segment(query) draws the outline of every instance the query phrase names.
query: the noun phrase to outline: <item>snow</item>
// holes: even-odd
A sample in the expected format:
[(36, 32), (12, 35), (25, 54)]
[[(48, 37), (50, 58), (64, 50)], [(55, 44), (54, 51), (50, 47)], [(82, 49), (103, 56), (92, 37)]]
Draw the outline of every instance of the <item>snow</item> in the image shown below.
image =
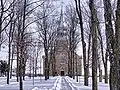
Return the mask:
[(35, 87), (31, 90), (39, 90), (39, 88), (37, 87)]
[[(23, 86), (24, 90), (64, 90), (62, 89), (63, 87), (63, 83), (62, 85), (63, 81), (63, 78), (66, 80), (66, 84), (67, 82), (70, 88), (71, 86), (72, 90), (92, 90), (92, 80), (90, 76), (89, 81), (89, 86), (84, 86), (84, 79), (83, 77), (79, 77), (79, 82), (76, 82), (76, 80), (71, 78), (67, 76), (64, 77), (59, 76), (53, 77), (51, 75), (49, 80), (44, 80), (44, 77), (36, 77), (35, 76), (34, 81), (33, 83), (33, 78), (30, 79), (29, 77), (25, 77), (25, 79), (27, 80), (23, 81)], [(9, 86), (7, 83), (6, 85), (6, 77), (0, 77), (0, 90), (19, 90), (19, 84), (20, 83), (16, 82), (16, 77), (13, 77), (11, 80), (10, 78), (10, 82)], [(105, 83), (101, 82), (99, 83), (98, 84), (98, 90), (110, 90), (109, 87), (109, 85), (107, 84), (103, 84)]]
[(61, 82), (62, 78), (60, 76), (59, 77), (56, 81), (53, 88), (51, 89), (54, 90), (61, 90), (61, 84), (62, 80)]
[[(84, 78), (83, 77), (79, 77), (79, 82), (77, 82), (73, 79), (68, 77), (66, 77), (69, 82), (73, 84), (72, 85), (78, 89), (79, 90), (92, 90), (92, 78), (90, 76), (89, 81), (89, 86), (84, 86)], [(110, 90), (109, 87), (109, 85), (102, 82), (98, 82), (98, 90)]]
[[(23, 86), (24, 90), (33, 90), (31, 89), (35, 90), (33, 89), (34, 87), (35, 89), (36, 90), (37, 88), (41, 88), (38, 90), (50, 90), (54, 85), (54, 84), (58, 77), (50, 77), (50, 79), (46, 81), (45, 82), (44, 77), (39, 78), (41, 77), (35, 77), (34, 82), (33, 84), (33, 78), (29, 79), (31, 78), (28, 77), (27, 76), (25, 81), (23, 81)], [(6, 83), (6, 77), (0, 77), (0, 90), (19, 90), (19, 84), (20, 83), (16, 82), (16, 78), (14, 76), (14, 78), (10, 80), (10, 84), (8, 86)]]

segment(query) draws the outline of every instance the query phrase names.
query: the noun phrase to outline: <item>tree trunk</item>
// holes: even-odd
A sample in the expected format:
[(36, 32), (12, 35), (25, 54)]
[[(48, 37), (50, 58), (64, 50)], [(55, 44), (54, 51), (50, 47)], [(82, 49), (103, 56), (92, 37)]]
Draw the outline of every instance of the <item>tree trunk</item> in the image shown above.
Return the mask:
[(8, 60), (7, 73), (7, 84), (9, 84), (9, 77), (10, 65), (10, 59), (11, 55), (11, 51), (10, 47), (11, 49), (10, 37), (9, 35), (9, 53)]
[(39, 54), (37, 49), (36, 53), (35, 57), (36, 55), (35, 60), (35, 77), (37, 77), (37, 68), (38, 58), (38, 54)]
[(105, 24), (106, 30), (105, 28), (106, 36), (106, 42), (108, 43), (106, 43), (109, 56), (110, 66), (110, 75), (109, 80), (110, 78), (110, 84), (109, 82), (110, 86), (110, 90), (116, 90), (116, 89), (117, 85), (116, 87), (117, 83), (115, 79), (116, 75), (117, 74), (113, 71), (115, 70), (116, 71), (115, 69), (116, 65), (115, 66), (116, 60), (115, 62), (115, 57), (114, 57), (116, 52), (115, 49), (115, 44), (114, 33), (112, 23), (112, 13), (111, 4), (111, 0), (103, 0), (104, 2), (104, 9), (105, 15), (104, 13), (105, 20)]
[[(19, 82), (19, 73), (20, 71), (19, 70), (20, 66), (19, 68), (20, 60), (20, 27), (19, 23), (18, 24), (18, 28), (17, 41), (17, 71), (16, 69), (17, 82)], [(19, 20), (19, 16), (18, 18), (18, 22), (19, 22), (20, 22)]]
[(116, 17), (115, 27), (116, 33), (115, 32), (116, 40), (116, 56), (115, 57), (116, 59), (115, 66), (117, 62), (117, 67), (115, 69), (117, 76), (116, 74), (117, 88), (116, 90), (120, 90), (120, 39), (119, 41), (120, 37), (120, 0), (118, 0), (117, 3)]
[(23, 54), (23, 47), (21, 47), (21, 51), (20, 49), (21, 53), (19, 63), (19, 76), (20, 82), (19, 80), (20, 90), (23, 90), (23, 84), (22, 80), (23, 70), (22, 64)]
[(110, 74), (109, 78), (110, 76), (109, 80), (110, 86), (110, 90), (120, 90), (118, 89), (117, 89), (116, 85), (117, 87), (116, 83), (115, 74), (115, 70), (114, 66), (110, 65)]
[[(99, 38), (99, 41), (100, 41), (100, 47), (101, 47), (101, 55), (102, 55), (103, 66), (104, 65), (104, 73), (105, 73), (105, 83), (108, 83), (108, 74), (107, 74), (107, 66), (106, 65), (107, 65), (107, 61), (109, 60), (106, 58), (106, 59), (104, 58), (104, 52), (103, 52), (103, 39), (102, 38), (100, 27), (99, 25), (100, 25), (98, 18), (97, 18), (97, 21), (98, 21), (98, 33), (100, 38)], [(107, 49), (106, 50), (107, 50)], [(106, 51), (107, 52), (107, 51)], [(107, 53), (106, 53), (107, 54)]]
[(102, 69), (100, 69), (99, 74), (99, 78), (100, 76), (99, 81), (102, 82)]
[[(10, 75), (10, 80), (12, 77), (12, 68), (14, 55), (14, 51), (15, 45), (12, 45), (12, 55), (11, 59), (12, 57), (11, 61), (11, 65), (10, 70), (11, 70)], [(11, 40), (12, 38), (11, 42), (12, 42), (15, 29), (15, 26), (16, 20), (14, 20), (13, 27), (11, 34)]]
[(14, 49), (14, 45), (12, 45), (12, 55), (11, 60), (11, 64), (10, 71), (11, 69), (10, 76), (10, 80), (12, 77), (12, 67), (13, 61)]
[(69, 70), (69, 75), (72, 79), (72, 72), (73, 72), (72, 68), (73, 64), (72, 57), (73, 56), (72, 53), (73, 55), (72, 50), (72, 36), (71, 38), (72, 31), (70, 29), (70, 33), (69, 36), (70, 34), (69, 41), (69, 68), (70, 72)]
[(75, 66), (74, 63), (75, 65), (74, 59), (75, 61), (74, 57), (74, 53), (75, 54), (73, 49), (72, 54), (73, 52), (73, 58), (72, 56), (73, 60), (73, 69), (72, 67), (73, 75), (73, 79), (75, 79), (75, 71), (74, 68), (75, 70)]
[(76, 1), (78, 0), (75, 0), (76, 8), (77, 13), (80, 21), (81, 35), (82, 42), (83, 54), (83, 59), (84, 73), (84, 85), (87, 86), (88, 86), (88, 70), (87, 72), (88, 68), (87, 70), (86, 59), (86, 44), (84, 40), (84, 31), (83, 26), (82, 15), (81, 11), (80, 0)]
[(1, 8), (0, 12), (1, 10), (0, 15), (0, 50), (1, 50), (2, 38), (1, 40), (2, 36), (1, 38), (2, 28), (2, 22), (4, 10), (4, 7), (3, 0), (1, 0)]
[(27, 53), (24, 49), (23, 61), (22, 65), (23, 63), (22, 67), (23, 65), (23, 80), (25, 80), (25, 74), (26, 68), (27, 56), (26, 57)]
[(92, 40), (92, 90), (98, 90), (97, 81), (97, 57), (98, 53), (97, 48), (97, 32), (98, 34), (97, 27), (97, 15), (94, 3), (94, 0), (89, 0), (89, 6), (91, 13), (91, 23), (92, 27), (91, 25)]
[(45, 31), (45, 35), (44, 46), (45, 58), (45, 80), (49, 79), (48, 78), (48, 50), (47, 47), (48, 49), (47, 44), (47, 40), (46, 33), (46, 29)]
[(102, 70), (100, 66), (100, 62), (98, 66), (99, 70), (99, 82), (102, 82)]
[(32, 67), (32, 63), (31, 54), (30, 57), (30, 76), (29, 76), (31, 80), (31, 75)]
[(77, 68), (78, 70), (78, 65), (77, 54), (76, 56), (76, 80), (78, 83), (78, 71)]
[(68, 50), (68, 75), (70, 78), (70, 52)]
[(25, 80), (25, 66), (23, 66), (23, 80)]
[(89, 79), (89, 67), (90, 55), (91, 43), (91, 33), (90, 31), (89, 37), (88, 46), (88, 50), (87, 55), (88, 53), (88, 59), (87, 57), (88, 61), (87, 59), (87, 65), (88, 77)]
[(106, 59), (104, 63), (104, 69), (105, 75), (104, 80), (105, 78), (105, 83), (108, 83), (108, 72), (107, 65), (108, 57), (108, 53), (106, 49), (106, 53), (105, 58)]
[(53, 54), (53, 69), (54, 71), (53, 76), (55, 76), (56, 72), (56, 63), (55, 52), (56, 48), (55, 50), (55, 43), (54, 41), (54, 45)]
[(54, 65), (55, 62), (54, 57), (54, 49), (52, 46), (51, 53), (52, 67), (52, 76), (55, 76), (55, 72)]
[(33, 58), (34, 56), (33, 60), (32, 64), (33, 62), (33, 72), (32, 77), (33, 75), (33, 86), (34, 84), (34, 72), (35, 70), (34, 71), (35, 67), (34, 63), (35, 65), (34, 61), (35, 57), (34, 54), (35, 50), (33, 50)]
[(9, 74), (10, 70), (10, 66), (11, 54), (11, 42), (12, 44), (11, 40), (12, 40), (11, 35), (13, 24), (12, 23), (12, 19), (13, 15), (11, 18), (10, 30), (9, 33), (9, 46), (8, 44), (9, 51), (8, 60), (7, 73), (7, 84), (9, 84), (10, 72)]
[(23, 71), (24, 57), (24, 48), (25, 50), (24, 45), (24, 37), (25, 27), (26, 13), (26, 0), (24, 0), (23, 5), (24, 5), (23, 10), (23, 16), (21, 17), (22, 19), (22, 30), (19, 31), (21, 31), (20, 34), (21, 32), (20, 36), (21, 34), (20, 43), (20, 57), (19, 70), (20, 82), (19, 81), (20, 89), (21, 90), (23, 90), (23, 80), (22, 82)]
[[(19, 41), (17, 42), (17, 70), (16, 70), (17, 82), (19, 81)], [(19, 34), (18, 35), (19, 36)], [(20, 40), (18, 39), (18, 40)], [(19, 37), (18, 38), (19, 38)]]

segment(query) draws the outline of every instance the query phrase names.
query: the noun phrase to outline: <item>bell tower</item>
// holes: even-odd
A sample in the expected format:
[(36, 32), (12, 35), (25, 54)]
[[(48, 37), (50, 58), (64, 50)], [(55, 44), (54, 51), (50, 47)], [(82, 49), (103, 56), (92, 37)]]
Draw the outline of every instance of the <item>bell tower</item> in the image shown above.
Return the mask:
[(56, 47), (56, 70), (58, 74), (64, 76), (62, 75), (67, 75), (68, 73), (68, 51), (67, 53), (68, 47), (68, 38), (67, 29), (64, 24), (63, 9), (63, 5), (62, 3), (61, 8), (60, 19), (59, 20), (57, 32)]

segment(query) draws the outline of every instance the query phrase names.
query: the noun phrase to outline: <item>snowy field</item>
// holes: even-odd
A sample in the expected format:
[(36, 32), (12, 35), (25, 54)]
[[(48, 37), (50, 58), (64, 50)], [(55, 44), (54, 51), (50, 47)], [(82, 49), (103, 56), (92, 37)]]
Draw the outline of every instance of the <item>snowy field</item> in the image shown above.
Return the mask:
[[(29, 76), (28, 78), (27, 76), (25, 81), (23, 81), (23, 86), (24, 90), (92, 90), (91, 87), (92, 89), (91, 81), (92, 81), (90, 77), (89, 82), (89, 86), (85, 86), (83, 85), (84, 81), (83, 83), (84, 78), (83, 77), (79, 77), (79, 82), (77, 82), (74, 80), (68, 77), (65, 77), (58, 76), (54, 77), (50, 77), (50, 79), (46, 81), (45, 82), (44, 77), (35, 77), (33, 82), (33, 78), (30, 79)], [(8, 86), (6, 83), (6, 77), (0, 77), (0, 90), (19, 90), (19, 84), (20, 83), (16, 82), (16, 78), (14, 77), (10, 80), (10, 84)], [(100, 88), (97, 90), (109, 90), (109, 85), (107, 84), (105, 84), (101, 82), (101, 83), (98, 84), (98, 88)]]
[[(67, 77), (70, 83), (72, 83), (73, 86), (77, 88), (77, 90), (92, 90), (92, 78), (90, 76), (89, 81), (89, 86), (84, 86), (84, 78), (83, 77), (79, 77), (79, 82), (75, 82), (77, 81), (71, 78)], [(98, 90), (110, 90), (109, 87), (109, 85), (104, 83), (104, 79), (103, 82), (99, 82), (98, 85)]]

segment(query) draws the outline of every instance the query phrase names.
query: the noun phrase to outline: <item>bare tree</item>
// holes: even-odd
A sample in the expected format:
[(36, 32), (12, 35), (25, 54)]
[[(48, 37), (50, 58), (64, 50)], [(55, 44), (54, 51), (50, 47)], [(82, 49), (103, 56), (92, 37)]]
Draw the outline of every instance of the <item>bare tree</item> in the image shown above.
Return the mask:
[(75, 65), (75, 60), (76, 56), (75, 58), (76, 52), (75, 51), (77, 46), (79, 42), (79, 34), (76, 33), (78, 33), (77, 28), (77, 22), (78, 24), (77, 20), (78, 22), (76, 12), (74, 8), (74, 6), (73, 8), (71, 4), (70, 6), (66, 7), (65, 20), (66, 25), (67, 23), (67, 30), (68, 28), (67, 32), (68, 30), (68, 35), (67, 35), (69, 39), (68, 41), (68, 45), (67, 48), (69, 46), (68, 56), (70, 60), (69, 61), (68, 66), (69, 70), (68, 68), (69, 76), (75, 78), (75, 71), (76, 73), (75, 68), (76, 63)]
[[(9, 76), (10, 66), (11, 54), (11, 46), (13, 38), (13, 30), (14, 32), (13, 28), (14, 30), (13, 26), (14, 28), (13, 21), (14, 20), (12, 20), (14, 16), (14, 12), (12, 11), (13, 12), (11, 16), (10, 17), (11, 21), (10, 24), (9, 37), (9, 45), (8, 46), (9, 50), (9, 54), (8, 57), (9, 55), (8, 60), (8, 64), (7, 77), (7, 84), (9, 84)], [(12, 9), (14, 10), (14, 5)]]
[[(107, 47), (106, 54), (108, 54), (110, 63), (110, 76), (109, 80), (110, 84), (110, 90), (116, 90), (116, 88), (117, 86), (116, 87), (117, 83), (115, 78), (116, 76), (116, 74), (114, 74), (115, 68), (116, 66), (114, 58), (115, 59), (114, 57), (115, 49), (114, 50), (115, 44), (114, 33), (113, 29), (112, 20), (112, 14), (111, 3), (110, 2), (112, 1), (108, 0), (103, 0), (104, 2), (104, 11), (105, 15), (104, 13), (105, 20), (105, 24), (106, 30), (105, 28), (106, 34), (106, 41)], [(106, 63), (105, 66), (106, 68)]]
[[(108, 61), (107, 56), (106, 57), (106, 58), (105, 60), (104, 53), (103, 41), (101, 33), (99, 26), (98, 27), (98, 31), (100, 44), (101, 49), (102, 59), (104, 66), (105, 78), (105, 83), (108, 83), (108, 76), (107, 63)], [(106, 50), (106, 56), (107, 55), (107, 51)], [(98, 20), (98, 22), (99, 22), (99, 21)]]
[(116, 34), (115, 32), (116, 42), (116, 48), (115, 46), (116, 51), (115, 54), (116, 52), (115, 56), (116, 60), (115, 61), (115, 66), (117, 62), (117, 70), (115, 67), (116, 71), (115, 74), (118, 74), (116, 76), (118, 77), (114, 79), (117, 81), (117, 87), (113, 89), (110, 90), (119, 90), (120, 88), (120, 81), (119, 83), (120, 79), (120, 55), (119, 57), (120, 53), (120, 39), (119, 41), (120, 37), (120, 0), (118, 0), (117, 3), (116, 16), (115, 28)]
[(45, 68), (45, 73), (44, 71), (45, 76), (45, 80), (49, 79), (49, 63), (50, 63), (48, 58), (49, 54), (48, 51), (50, 50), (51, 42), (54, 40), (55, 34), (54, 30), (51, 29), (51, 25), (52, 25), (51, 21), (53, 21), (49, 18), (51, 17), (51, 12), (53, 12), (52, 5), (50, 1), (47, 1), (47, 2), (43, 4), (42, 9), (41, 7), (42, 12), (39, 11), (39, 9), (36, 16), (38, 20), (37, 23), (36, 21), (39, 33), (40, 41), (42, 41), (44, 48), (45, 57), (44, 60), (45, 64), (44, 62)]
[(98, 90), (97, 83), (97, 53), (98, 55), (97, 46), (97, 32), (98, 34), (97, 27), (97, 15), (94, 3), (94, 0), (89, 0), (89, 6), (91, 13), (91, 26), (92, 40), (92, 90)]
[[(5, 40), (3, 38), (2, 34), (9, 25), (11, 21), (10, 16), (13, 12), (9, 12), (10, 9), (12, 9), (10, 8), (14, 6), (16, 0), (11, 0), (8, 2), (9, 1), (6, 2), (5, 0), (1, 0), (0, 3), (1, 7), (0, 12), (0, 48), (3, 42), (4, 44)], [(6, 6), (7, 4), (7, 8)]]
[(88, 65), (86, 63), (86, 43), (84, 39), (84, 33), (83, 22), (82, 18), (81, 5), (80, 6), (81, 1), (80, 0), (76, 1), (78, 0), (75, 0), (76, 8), (77, 13), (80, 21), (79, 24), (80, 22), (81, 35), (82, 42), (83, 54), (83, 58), (84, 72), (84, 85), (88, 86), (88, 66), (87, 68)]

